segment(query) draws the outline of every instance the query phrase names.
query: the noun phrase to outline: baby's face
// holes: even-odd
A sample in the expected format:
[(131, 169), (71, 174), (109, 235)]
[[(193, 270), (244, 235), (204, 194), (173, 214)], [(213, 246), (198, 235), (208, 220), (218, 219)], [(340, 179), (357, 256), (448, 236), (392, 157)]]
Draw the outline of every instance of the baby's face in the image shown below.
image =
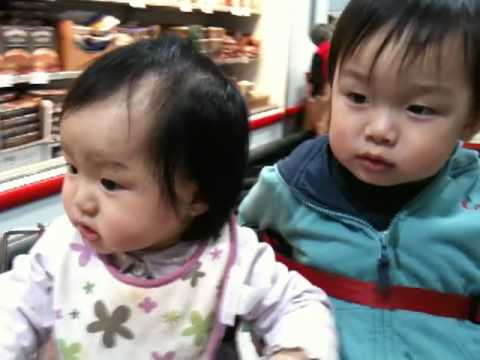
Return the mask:
[(160, 249), (168, 247), (178, 241), (179, 237), (191, 220), (188, 214), (188, 205), (194, 190), (193, 184), (179, 178), (176, 182), (177, 194), (179, 199), (178, 212), (174, 211), (154, 176), (147, 160), (145, 140), (149, 127), (147, 117), (132, 118), (129, 124), (124, 98), (118, 96), (103, 102), (66, 114), (61, 124), (61, 136), (63, 149), (69, 168), (64, 180), (63, 199), (66, 212), (74, 226), (78, 229), (84, 241), (100, 254), (131, 251), (154, 247)]
[(377, 50), (383, 40), (383, 36), (377, 35), (368, 40), (351, 56), (346, 58), (341, 69), (337, 69), (334, 79), (332, 93), (332, 115), (330, 133), (330, 139), (332, 150), (337, 159), (359, 179), (367, 183), (383, 186), (388, 186), (411, 182), (427, 178), (437, 173), (447, 161), (458, 140), (463, 134), (470, 115), (472, 94), (464, 69), (463, 51), (462, 44), (449, 39), (442, 50), (433, 48), (400, 68), (403, 42), (392, 41), (384, 50), (378, 59), (372, 73), (369, 73)]

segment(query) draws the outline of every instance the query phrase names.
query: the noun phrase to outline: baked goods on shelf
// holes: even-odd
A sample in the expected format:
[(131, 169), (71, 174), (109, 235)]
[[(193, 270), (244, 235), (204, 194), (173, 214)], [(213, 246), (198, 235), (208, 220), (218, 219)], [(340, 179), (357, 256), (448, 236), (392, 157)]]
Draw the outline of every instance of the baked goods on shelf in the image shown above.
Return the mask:
[(27, 97), (20, 99), (0, 104), (0, 149), (6, 149), (26, 144), (41, 139), (43, 135), (42, 130), (42, 124), (40, 116), (40, 103), (41, 99), (36, 97)]

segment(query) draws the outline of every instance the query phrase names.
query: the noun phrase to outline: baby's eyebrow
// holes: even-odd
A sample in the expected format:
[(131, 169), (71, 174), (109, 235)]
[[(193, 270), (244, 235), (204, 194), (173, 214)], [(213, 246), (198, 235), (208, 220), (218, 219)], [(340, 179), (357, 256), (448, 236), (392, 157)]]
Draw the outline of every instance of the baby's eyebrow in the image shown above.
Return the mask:
[(428, 82), (416, 81), (418, 82), (413, 82), (413, 86), (419, 91), (425, 94), (439, 94), (447, 96), (451, 96), (452, 95), (454, 91), (453, 90), (450, 86), (441, 84), (437, 82)]
[(102, 154), (94, 153), (90, 153), (86, 155), (86, 160), (98, 166), (104, 167), (105, 168), (109, 168), (113, 170), (127, 170), (129, 169), (128, 165), (124, 162), (113, 159), (111, 157), (100, 155)]
[[(436, 94), (446, 96), (451, 96), (454, 92), (453, 87), (448, 84), (443, 83), (439, 81), (420, 80), (416, 80), (409, 84), (418, 91), (424, 94)], [(341, 70), (341, 76), (345, 78), (350, 78), (360, 82), (367, 82), (369, 79), (369, 75), (358, 68), (346, 66), (345, 68)]]
[(366, 73), (357, 69), (350, 67), (346, 67), (343, 69), (341, 69), (341, 75), (344, 76), (354, 78), (355, 80), (362, 81), (366, 81), (369, 79), (369, 75)]
[(115, 169), (116, 170), (127, 170), (129, 167), (125, 164), (121, 162), (109, 160), (99, 160), (98, 162), (102, 165), (106, 167)]

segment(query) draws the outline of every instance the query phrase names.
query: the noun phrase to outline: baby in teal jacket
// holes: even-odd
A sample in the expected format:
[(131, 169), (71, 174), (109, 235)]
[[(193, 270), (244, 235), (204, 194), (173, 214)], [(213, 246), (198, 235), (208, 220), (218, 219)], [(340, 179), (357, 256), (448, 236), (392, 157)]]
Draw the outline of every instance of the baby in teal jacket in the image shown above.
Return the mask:
[(257, 183), (240, 206), (239, 222), (261, 230), (268, 229), (280, 234), (286, 243), (291, 266), (302, 272), (330, 295), (335, 306), (341, 344), (341, 355), (344, 360), (438, 360), (478, 359), (480, 352), (480, 165), (478, 153), (464, 148), (461, 140), (469, 140), (480, 128), (480, 0), (351, 0), (339, 20), (332, 41), (329, 76), (332, 85), (331, 124), (329, 136), (305, 142), (287, 158), (263, 170)]

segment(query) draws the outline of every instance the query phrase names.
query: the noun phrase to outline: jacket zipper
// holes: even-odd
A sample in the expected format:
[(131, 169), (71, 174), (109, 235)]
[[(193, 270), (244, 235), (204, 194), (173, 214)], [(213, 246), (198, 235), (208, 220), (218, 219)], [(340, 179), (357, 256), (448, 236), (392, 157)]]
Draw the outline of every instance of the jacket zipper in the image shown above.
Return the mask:
[[(336, 217), (340, 216), (362, 225), (368, 229), (376, 238), (380, 233), (380, 254), (377, 263), (377, 282), (379, 289), (383, 292), (387, 291), (391, 284), (390, 269), (391, 262), (390, 260), (389, 251), (388, 236), (392, 226), (403, 213), (403, 210), (409, 207), (413, 203), (436, 187), (436, 184), (440, 181), (441, 177), (440, 174), (437, 178), (418, 194), (415, 198), (410, 200), (394, 217), (391, 221), (386, 231), (380, 232), (374, 228), (367, 222), (356, 217), (333, 211), (309, 202), (302, 194), (297, 193), (297, 199), (302, 203), (307, 206), (320, 211), (328, 215)], [(447, 165), (441, 172), (447, 172), (447, 169), (451, 167), (451, 158)], [(454, 152), (463, 145), (459, 142), (456, 146)]]
[(377, 263), (377, 285), (379, 289), (382, 294), (386, 294), (391, 284), (390, 273), (390, 259), (388, 251), (388, 244), (386, 239), (387, 233), (383, 232), (381, 236), (381, 249), (379, 257)]
[(358, 218), (321, 207), (304, 200), (303, 203), (307, 206), (331, 216), (336, 217), (340, 216), (362, 225), (368, 229), (375, 237), (380, 239), (380, 251), (377, 262), (377, 285), (380, 292), (384, 294), (388, 292), (388, 290), (391, 285), (390, 268), (391, 262), (389, 252), (388, 236), (392, 226), (400, 216), (401, 212), (394, 216), (386, 231), (380, 232), (372, 227), (369, 223)]

